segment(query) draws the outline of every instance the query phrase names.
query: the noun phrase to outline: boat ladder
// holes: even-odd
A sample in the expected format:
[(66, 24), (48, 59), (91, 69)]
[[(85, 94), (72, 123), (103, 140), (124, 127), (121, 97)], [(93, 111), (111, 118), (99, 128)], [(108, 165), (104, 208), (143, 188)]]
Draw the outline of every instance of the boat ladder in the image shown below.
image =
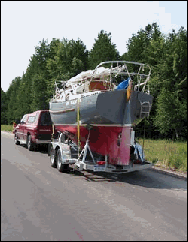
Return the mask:
[(141, 105), (140, 118), (144, 118), (145, 116), (149, 116), (150, 111), (151, 109), (151, 105), (149, 101), (144, 101), (146, 102), (140, 102)]

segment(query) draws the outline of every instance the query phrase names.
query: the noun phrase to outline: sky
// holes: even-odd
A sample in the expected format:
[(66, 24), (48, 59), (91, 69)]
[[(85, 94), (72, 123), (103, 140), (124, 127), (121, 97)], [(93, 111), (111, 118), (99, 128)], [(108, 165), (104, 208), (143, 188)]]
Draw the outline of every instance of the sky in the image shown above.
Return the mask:
[(187, 1), (1, 1), (1, 86), (3, 91), (7, 91), (13, 79), (18, 76), (22, 77), (28, 67), (30, 58), (35, 52), (35, 48), (42, 39), (47, 40), (49, 45), (53, 38), (62, 40), (64, 38), (76, 40), (81, 39), (89, 52), (91, 50), (101, 30), (111, 34), (111, 40), (121, 55), (127, 51), (127, 44), (129, 39), (141, 29), (145, 29), (147, 25), (157, 21), (160, 31), (164, 34), (171, 33), (173, 28), (177, 32), (182, 25), (187, 31)]

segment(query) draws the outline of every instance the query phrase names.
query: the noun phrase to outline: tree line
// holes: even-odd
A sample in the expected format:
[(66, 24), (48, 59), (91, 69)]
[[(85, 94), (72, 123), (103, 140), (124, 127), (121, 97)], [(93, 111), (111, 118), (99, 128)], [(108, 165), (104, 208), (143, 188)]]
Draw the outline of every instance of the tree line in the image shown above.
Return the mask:
[(160, 30), (157, 23), (148, 24), (145, 29), (141, 29), (128, 40), (127, 47), (127, 51), (121, 56), (115, 45), (111, 40), (111, 34), (101, 30), (94, 42), (92, 49), (89, 52), (83, 42), (78, 37), (78, 40), (58, 39), (53, 39), (50, 44), (43, 39), (35, 49), (35, 53), (30, 57), (28, 66), (26, 71), (21, 78), (16, 76), (5, 93), (1, 87), (1, 124), (12, 124), (15, 119), (20, 119), (24, 114), (33, 112), (37, 110), (45, 109), (49, 108), (49, 100), (53, 97), (54, 91), (54, 82), (60, 80), (67, 80), (83, 71), (92, 70), (102, 61), (119, 60), (133, 61), (147, 64), (151, 66), (150, 92), (154, 99), (150, 116), (146, 119), (140, 122), (135, 128), (139, 135), (143, 135), (144, 126), (148, 137), (178, 139), (186, 139), (187, 135), (187, 31), (182, 26), (177, 33), (173, 30), (168, 35), (164, 35)]

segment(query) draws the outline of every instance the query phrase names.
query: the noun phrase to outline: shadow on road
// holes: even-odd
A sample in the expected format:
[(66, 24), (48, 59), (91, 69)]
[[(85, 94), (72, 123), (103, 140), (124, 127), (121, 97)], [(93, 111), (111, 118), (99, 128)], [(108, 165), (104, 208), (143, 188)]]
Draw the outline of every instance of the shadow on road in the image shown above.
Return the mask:
[(89, 171), (83, 171), (73, 170), (71, 167), (68, 172), (70, 175), (75, 176), (80, 176), (84, 177), (86, 181), (91, 182), (115, 182), (116, 180), (116, 178), (112, 176), (114, 175), (108, 176), (104, 173), (103, 175), (95, 172)]
[(75, 176), (82, 176), (88, 182), (105, 182), (103, 183), (112, 182), (116, 183), (114, 182), (128, 183), (132, 185), (148, 188), (168, 189), (179, 188), (177, 189), (187, 190), (187, 188), (186, 181), (179, 179), (166, 175), (159, 173), (157, 173), (149, 169), (144, 170), (140, 171), (136, 171), (124, 174), (110, 173), (106, 173), (102, 172), (98, 173), (90, 171), (74, 171), (71, 167), (68, 172), (70, 175)]
[[(135, 185), (147, 188), (169, 189), (178, 188), (185, 190), (187, 190), (187, 188), (186, 181), (160, 173), (154, 171), (150, 169), (148, 169), (140, 171), (136, 171), (128, 173), (111, 173), (87, 171), (81, 171), (75, 170), (71, 167), (70, 166), (68, 171), (65, 171), (71, 175), (69, 176), (78, 176), (82, 177), (88, 182), (115, 182), (128, 183), (132, 185)], [(48, 149), (47, 145), (39, 145), (35, 148), (34, 152), (40, 152), (44, 154), (48, 154)]]
[(39, 144), (41, 145), (37, 145), (34, 150), (36, 152), (40, 152), (44, 154), (48, 154), (48, 145), (46, 144)]
[[(39, 152), (44, 154), (48, 154), (48, 147), (45, 143), (44, 145), (42, 144), (38, 145), (36, 145), (32, 151), (28, 151), (31, 152)], [(20, 146), (21, 146), (27, 149), (27, 148), (26, 144), (20, 144)]]

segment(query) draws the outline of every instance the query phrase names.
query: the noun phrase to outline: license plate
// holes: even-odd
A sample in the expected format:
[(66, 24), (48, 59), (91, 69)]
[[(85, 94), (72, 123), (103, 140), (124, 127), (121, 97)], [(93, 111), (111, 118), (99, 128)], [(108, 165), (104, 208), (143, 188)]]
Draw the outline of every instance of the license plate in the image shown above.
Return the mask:
[(105, 166), (95, 166), (93, 169), (93, 171), (105, 171)]

